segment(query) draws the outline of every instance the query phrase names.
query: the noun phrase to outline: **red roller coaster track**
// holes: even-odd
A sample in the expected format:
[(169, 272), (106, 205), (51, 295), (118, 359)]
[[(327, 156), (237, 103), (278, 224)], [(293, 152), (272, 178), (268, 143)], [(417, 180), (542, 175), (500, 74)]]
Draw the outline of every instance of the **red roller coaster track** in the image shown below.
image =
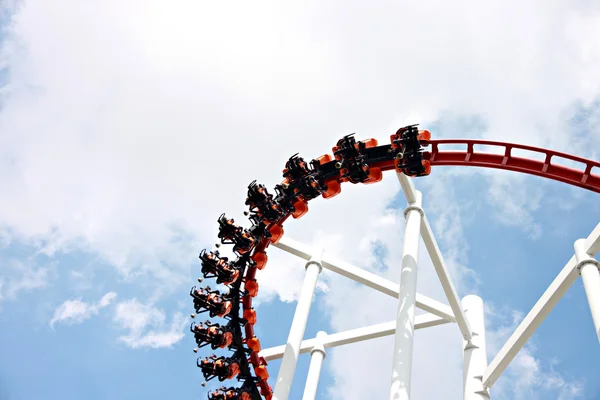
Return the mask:
[[(419, 131), (420, 146), (431, 146), (431, 151), (423, 151), (420, 156), (425, 169), (420, 175), (428, 175), (430, 166), (468, 166), (501, 169), (534, 175), (558, 181), (600, 193), (600, 162), (588, 160), (567, 154), (525, 145), (481, 140), (448, 139), (442, 140), (429, 140), (429, 131)], [(305, 205), (312, 197), (295, 204), (295, 212), (285, 212), (280, 218), (270, 221), (267, 230), (271, 233), (270, 237), (259, 237), (250, 257), (256, 263), (248, 265), (242, 280), (246, 282), (255, 281), (257, 269), (263, 269), (267, 261), (266, 250), (270, 243), (276, 243), (283, 233), (282, 223), (291, 215), (295, 218), (301, 217), (309, 208)], [(244, 324), (243, 335), (243, 343), (250, 348), (248, 361), (254, 368), (256, 385), (260, 390), (260, 394), (268, 400), (272, 398), (272, 390), (267, 381), (266, 360), (259, 358), (260, 344), (254, 333), (254, 321), (249, 321)], [(377, 141), (369, 138), (361, 149), (372, 148), (372, 163), (367, 156), (365, 163), (371, 170), (370, 176), (360, 182), (372, 183), (381, 180), (381, 171), (398, 170), (398, 153), (382, 157), (381, 154), (392, 153), (398, 148), (390, 145), (377, 147)], [(349, 180), (344, 178), (343, 172), (339, 172), (335, 178), (326, 178), (327, 188), (322, 194), (326, 199), (340, 192), (339, 184)], [(256, 295), (258, 288), (251, 294), (246, 294), (240, 298), (244, 315), (252, 310), (252, 298)], [(316, 168), (324, 167), (325, 163), (346, 160), (335, 155), (334, 157), (327, 156), (319, 157)], [(556, 163), (559, 158), (582, 165), (581, 169), (570, 168)], [(501, 154), (479, 151), (475, 149), (484, 146), (499, 148)], [(464, 151), (450, 150), (442, 150), (445, 146), (465, 145)], [(257, 394), (253, 392), (234, 398), (242, 400), (257, 398)], [(525, 157), (519, 154), (526, 152), (536, 154), (538, 159)], [(334, 154), (340, 151), (340, 141), (334, 149)], [(341, 171), (345, 171), (344, 166), (335, 166)], [(284, 183), (293, 184), (287, 177)], [(405, 151), (400, 148), (401, 158)], [(287, 164), (284, 173), (289, 169)], [(330, 194), (332, 186), (334, 194)], [(394, 143), (394, 134), (391, 141)]]

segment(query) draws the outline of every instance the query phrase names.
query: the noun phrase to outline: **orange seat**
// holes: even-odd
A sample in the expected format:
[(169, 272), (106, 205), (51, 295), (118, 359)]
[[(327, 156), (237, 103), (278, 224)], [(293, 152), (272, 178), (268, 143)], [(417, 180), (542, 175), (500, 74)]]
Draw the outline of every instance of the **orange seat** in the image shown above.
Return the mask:
[(321, 156), (316, 159), (319, 163), (319, 165), (322, 165), (332, 161), (332, 156), (328, 154), (326, 154)]
[(269, 374), (266, 367), (261, 365), (261, 366), (255, 368), (254, 370), (257, 376), (266, 381), (269, 377)]
[(379, 182), (382, 180), (383, 176), (382, 172), (380, 168), (370, 168), (368, 181), (367, 179), (363, 184), (370, 184)]
[(255, 280), (246, 281), (245, 284), (245, 288), (248, 292), (249, 296), (254, 297), (258, 294), (259, 285), (257, 281), (254, 279)]
[(276, 243), (277, 243), (284, 233), (283, 227), (278, 224), (276, 224), (269, 228), (269, 231), (271, 235), (270, 241), (275, 244)]
[(301, 217), (308, 212), (308, 207), (307, 202), (304, 201), (300, 199), (295, 199), (297, 200), (293, 203), (294, 211), (291, 216), (295, 219), (297, 219)]
[(254, 337), (247, 340), (247, 344), (250, 349), (257, 353), (260, 352), (261, 348), (261, 345), (259, 339), (256, 337)]
[(423, 168), (424, 166), (425, 171), (422, 175), (422, 176), (426, 176), (430, 174), (431, 172), (431, 164), (429, 160), (423, 160), (422, 162)]
[(377, 140), (373, 138), (361, 141), (365, 143), (365, 148), (367, 148), (376, 147), (378, 144)]
[(228, 378), (229, 379), (231, 379), (235, 377), (239, 374), (240, 371), (239, 364), (235, 363), (232, 363), (230, 367)]
[(327, 189), (322, 195), (323, 198), (327, 199), (331, 198), (335, 196), (341, 192), (341, 188), (340, 184), (335, 177), (331, 179), (326, 181)]
[(243, 318), (247, 320), (248, 322), (249, 323), (253, 325), (256, 324), (256, 319), (257, 321), (256, 315), (256, 311), (253, 309), (245, 309), (243, 313)]
[(420, 142), (429, 142), (431, 139), (431, 135), (430, 131), (426, 130), (420, 130), (419, 133), (418, 137), (417, 137)]
[(256, 262), (256, 267), (260, 270), (262, 270), (266, 264), (268, 260), (267, 254), (264, 252), (258, 252), (260, 253), (256, 253), (250, 258)]

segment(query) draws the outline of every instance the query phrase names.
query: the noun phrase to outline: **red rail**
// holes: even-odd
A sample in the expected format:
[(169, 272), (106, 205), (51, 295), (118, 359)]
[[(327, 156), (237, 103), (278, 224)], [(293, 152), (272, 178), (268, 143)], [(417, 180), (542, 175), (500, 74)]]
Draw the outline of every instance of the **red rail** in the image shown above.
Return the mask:
[[(455, 166), (471, 166), (493, 168), (514, 171), (538, 176), (566, 183), (600, 193), (600, 162), (584, 159), (580, 157), (545, 149), (518, 144), (480, 140), (446, 139), (444, 140), (431, 140), (431, 151), (426, 153), (425, 157), (429, 159), (432, 166), (440, 165)], [(517, 149), (540, 154), (542, 161), (513, 155), (513, 149)], [(503, 149), (503, 154), (497, 154), (475, 151), (475, 146), (492, 146)], [(561, 158), (581, 164), (583, 169), (574, 169), (552, 162)], [(442, 145), (466, 145), (466, 151), (446, 150), (439, 150)]]

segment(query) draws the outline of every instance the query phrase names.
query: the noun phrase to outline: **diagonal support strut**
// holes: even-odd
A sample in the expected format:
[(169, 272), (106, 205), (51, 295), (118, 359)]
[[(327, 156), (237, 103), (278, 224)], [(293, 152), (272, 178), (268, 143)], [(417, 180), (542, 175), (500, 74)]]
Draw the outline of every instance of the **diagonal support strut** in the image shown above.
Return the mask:
[[(324, 254), (322, 257), (322, 264), (324, 268), (372, 288), (397, 299), (399, 294), (399, 285), (389, 280), (343, 261)], [(416, 299), (416, 306), (423, 310), (438, 316), (450, 322), (457, 322), (451, 307), (421, 294), (417, 294)], [(305, 260), (309, 260), (312, 255), (312, 249), (308, 246), (286, 237), (282, 237), (279, 242), (273, 245), (273, 246), (297, 256)]]
[[(484, 386), (488, 388), (492, 387), (497, 380), (554, 307), (579, 276), (576, 258), (574, 255), (568, 262), (514, 332), (490, 364), (485, 373), (483, 379)], [(590, 256), (594, 257), (600, 250), (600, 225), (599, 223), (585, 241), (585, 249)]]

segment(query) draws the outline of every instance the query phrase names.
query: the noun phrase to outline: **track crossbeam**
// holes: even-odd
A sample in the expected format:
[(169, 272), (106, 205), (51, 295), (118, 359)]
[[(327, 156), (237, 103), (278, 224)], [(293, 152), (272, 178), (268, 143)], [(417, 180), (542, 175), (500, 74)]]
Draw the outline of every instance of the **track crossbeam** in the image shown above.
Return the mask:
[[(395, 330), (396, 320), (387, 322), (328, 335), (323, 340), (323, 347), (330, 348), (377, 338), (394, 335)], [(450, 322), (435, 315), (429, 314), (422, 314), (415, 316), (415, 329), (422, 329), (448, 323)], [(285, 345), (281, 345), (261, 350), (259, 357), (263, 357), (267, 361), (276, 360), (282, 358), (285, 351)], [(301, 342), (299, 354), (309, 353), (316, 343), (316, 337)]]

